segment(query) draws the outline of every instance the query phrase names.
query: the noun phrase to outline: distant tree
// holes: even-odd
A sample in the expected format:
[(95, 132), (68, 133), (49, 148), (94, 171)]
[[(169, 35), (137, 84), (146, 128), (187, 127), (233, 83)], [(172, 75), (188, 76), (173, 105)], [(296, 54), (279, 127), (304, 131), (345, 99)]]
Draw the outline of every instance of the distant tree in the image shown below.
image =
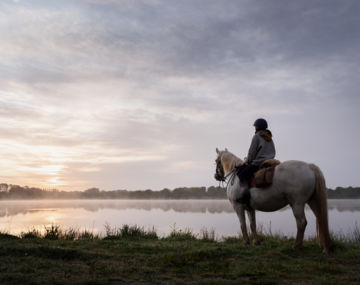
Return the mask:
[(226, 189), (221, 187), (217, 187), (211, 186), (212, 187), (208, 187), (207, 192), (209, 198), (224, 199), (226, 198)]
[(9, 196), (12, 198), (19, 198), (17, 199), (25, 198), (25, 192), (23, 187), (16, 185), (11, 185), (9, 192)]
[(100, 198), (100, 190), (97, 188), (92, 188), (85, 190), (83, 194), (84, 197), (87, 198)]
[(167, 199), (171, 198), (171, 191), (169, 189), (165, 188), (162, 190), (161, 190), (159, 194), (160, 194), (159, 197), (163, 199)]
[(346, 188), (342, 187), (338, 187), (334, 190), (330, 189), (328, 189), (328, 198), (331, 199), (359, 199), (360, 197), (360, 188), (358, 187), (350, 187)]
[(0, 186), (0, 191), (3, 192), (7, 192), (9, 187), (8, 184), (4, 183), (1, 183)]

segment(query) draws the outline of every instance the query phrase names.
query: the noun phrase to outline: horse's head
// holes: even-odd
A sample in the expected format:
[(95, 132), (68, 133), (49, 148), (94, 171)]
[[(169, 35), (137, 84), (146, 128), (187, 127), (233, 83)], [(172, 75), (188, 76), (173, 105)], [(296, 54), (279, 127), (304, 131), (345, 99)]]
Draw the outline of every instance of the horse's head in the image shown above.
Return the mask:
[(216, 149), (217, 157), (215, 161), (216, 165), (216, 171), (214, 176), (216, 180), (221, 181), (225, 181), (225, 178), (227, 174), (234, 170), (235, 167), (239, 165), (243, 164), (243, 161), (234, 155), (225, 148), (225, 150), (221, 151), (217, 148)]
[(222, 154), (223, 156), (224, 152), (228, 152), (227, 151), (226, 147), (224, 151), (219, 151), (218, 147), (217, 149), (216, 147), (217, 157), (215, 161), (216, 165), (216, 171), (214, 176), (216, 180), (221, 181), (225, 181), (225, 174), (224, 169), (222, 163)]

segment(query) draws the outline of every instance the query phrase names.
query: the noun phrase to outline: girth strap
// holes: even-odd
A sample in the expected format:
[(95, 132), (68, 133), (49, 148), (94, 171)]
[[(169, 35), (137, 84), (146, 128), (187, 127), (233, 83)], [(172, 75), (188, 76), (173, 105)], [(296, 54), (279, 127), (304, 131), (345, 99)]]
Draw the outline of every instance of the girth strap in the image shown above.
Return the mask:
[(251, 197), (250, 189), (248, 188), (246, 188), (243, 193), (242, 197), (236, 200), (238, 202), (242, 204), (245, 204), (247, 208), (252, 209), (250, 205), (250, 201)]

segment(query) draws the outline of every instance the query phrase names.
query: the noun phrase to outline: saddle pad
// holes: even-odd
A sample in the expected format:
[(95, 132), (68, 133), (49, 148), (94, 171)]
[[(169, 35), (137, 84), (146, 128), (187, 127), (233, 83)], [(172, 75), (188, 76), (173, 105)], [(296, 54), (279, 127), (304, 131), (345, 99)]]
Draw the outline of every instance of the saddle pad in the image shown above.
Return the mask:
[(255, 186), (260, 188), (269, 186), (272, 184), (274, 172), (276, 166), (271, 166), (273, 167), (269, 167), (261, 169), (256, 172), (254, 176), (254, 181)]
[(270, 167), (274, 167), (280, 164), (280, 161), (276, 159), (268, 159), (264, 161), (260, 164), (259, 169), (262, 169)]

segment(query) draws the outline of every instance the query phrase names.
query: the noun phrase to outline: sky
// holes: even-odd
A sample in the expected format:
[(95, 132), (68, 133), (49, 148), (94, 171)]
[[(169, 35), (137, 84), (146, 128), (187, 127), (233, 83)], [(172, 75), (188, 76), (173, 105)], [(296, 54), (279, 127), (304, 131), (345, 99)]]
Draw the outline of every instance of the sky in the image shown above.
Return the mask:
[(301, 160), (317, 164), (324, 173), (328, 187), (360, 186), (359, 164), (360, 80), (360, 0), (257, 0), (61, 0), (1, 0), (0, 6), (0, 182), (4, 183), (65, 190), (83, 190), (92, 187), (108, 190), (123, 189), (136, 190), (219, 185), (214, 179), (216, 148), (229, 150), (241, 158), (246, 156), (254, 131), (253, 122), (261, 117), (266, 119), (272, 132), (279, 160)]

